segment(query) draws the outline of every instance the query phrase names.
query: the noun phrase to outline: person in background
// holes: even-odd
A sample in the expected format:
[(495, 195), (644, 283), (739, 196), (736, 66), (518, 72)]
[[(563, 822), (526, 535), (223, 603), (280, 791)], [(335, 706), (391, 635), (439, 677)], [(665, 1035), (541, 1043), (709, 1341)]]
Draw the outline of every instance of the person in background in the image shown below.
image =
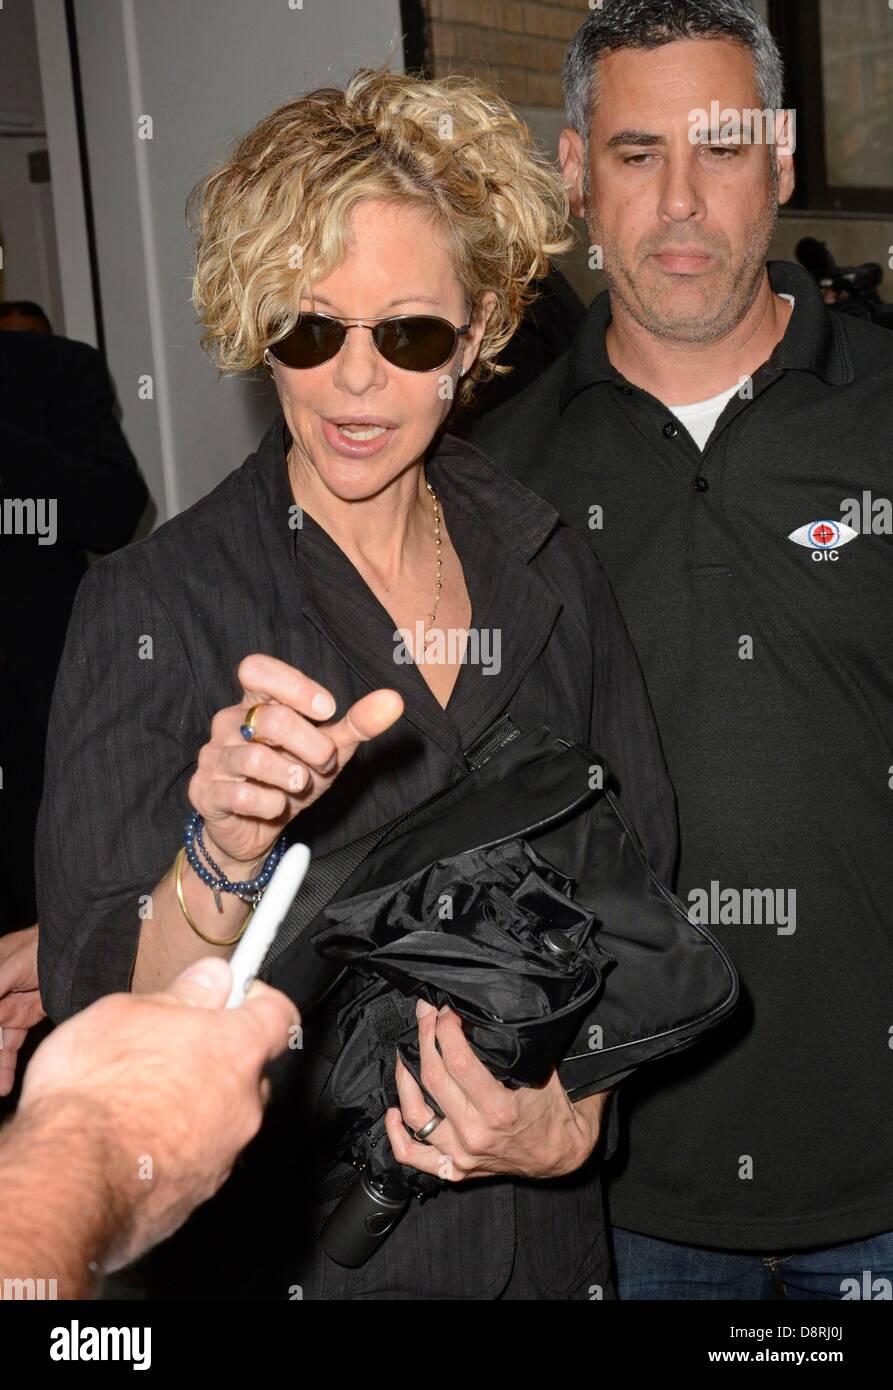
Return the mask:
[(585, 307), (574, 289), (559, 269), (553, 265), (548, 274), (533, 282), (536, 297), (526, 309), (518, 329), (501, 350), (496, 360), (497, 366), (512, 368), (508, 373), (495, 375), (485, 382), (470, 401), (457, 404), (450, 431), (465, 438), (473, 422), (519, 394), (535, 381), (548, 366), (563, 354), (585, 317)]
[[(38, 929), (36, 925), (0, 936), (0, 1119), (13, 1108), (13, 1101), (2, 1102), (12, 1094), (16, 1082), (18, 1057), (29, 1031), (46, 1017), (41, 1000), (37, 975)], [(35, 1039), (31, 1039), (30, 1046), (35, 1046)]]
[(643, 666), (680, 810), (678, 893), (727, 948), (741, 976), (742, 1007), (716, 1034), (716, 1049), (667, 1061), (623, 1085), (630, 1127), (609, 1174), (609, 1206), (621, 1299), (766, 1299), (778, 1284), (791, 1299), (841, 1299), (847, 1278), (893, 1279), (893, 1053), (889, 1047), (893, 990), (893, 681), (893, 541), (878, 518), (890, 498), (893, 427), (893, 339), (883, 329), (827, 309), (813, 277), (796, 264), (766, 261), (779, 211), (794, 189), (792, 115), (781, 110), (784, 69), (766, 24), (742, 0), (611, 0), (584, 20), (565, 64), (569, 123), (559, 148), (574, 213), (586, 218), (591, 245), (601, 247), (610, 291), (595, 300), (569, 352), (522, 395), (476, 424), (470, 438), (561, 511), (603, 562)]
[(14, 1104), (15, 1058), (28, 1029), (44, 1017), (36, 987), (37, 904), (34, 865), (34, 835), (43, 782), (45, 742), (53, 687), (77, 586), (88, 568), (88, 552), (105, 554), (128, 543), (147, 504), (148, 492), (117, 418), (114, 391), (100, 354), (91, 346), (55, 335), (39, 305), (22, 301), (0, 305), (0, 594), (0, 865), (0, 1119)]
[[(107, 554), (130, 541), (148, 500), (148, 491), (114, 412), (114, 391), (100, 354), (90, 346), (39, 330), (38, 306), (32, 306), (28, 331), (0, 331), (0, 592), (16, 599), (0, 604), (0, 765), (4, 769), (0, 798), (0, 934), (33, 925), (37, 916), (33, 858), (33, 835), (42, 787), (44, 746), (52, 692), (75, 592), (88, 567), (87, 551)], [(14, 314), (0, 314), (0, 328), (23, 328), (20, 304)]]
[(238, 1009), (223, 1009), (232, 984), (229, 964), (213, 957), (196, 961), (163, 991), (144, 996), (110, 995), (56, 1029), (37, 1049), (26, 1071), (17, 1115), (0, 1129), (0, 1288), (28, 1289), (30, 1281), (44, 1280), (52, 1298), (77, 1299), (97, 1293), (103, 1275), (132, 1262), (177, 1227), (225, 1181), (239, 1152), (259, 1130), (268, 1083), (262, 1077), (263, 1067), (286, 1048), (301, 1018), (285, 995), (256, 981)]
[(52, 335), (52, 328), (49, 320), (41, 306), (31, 301), (0, 301), (0, 331), (32, 332)]

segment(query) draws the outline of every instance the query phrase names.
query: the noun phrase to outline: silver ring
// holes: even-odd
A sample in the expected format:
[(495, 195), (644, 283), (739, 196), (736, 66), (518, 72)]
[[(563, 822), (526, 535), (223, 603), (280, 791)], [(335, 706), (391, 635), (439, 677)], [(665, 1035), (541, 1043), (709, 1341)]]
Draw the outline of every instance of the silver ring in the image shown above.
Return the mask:
[(445, 1116), (439, 1115), (435, 1115), (419, 1129), (413, 1132), (413, 1136), (418, 1142), (427, 1143), (427, 1136), (431, 1134), (441, 1122)]

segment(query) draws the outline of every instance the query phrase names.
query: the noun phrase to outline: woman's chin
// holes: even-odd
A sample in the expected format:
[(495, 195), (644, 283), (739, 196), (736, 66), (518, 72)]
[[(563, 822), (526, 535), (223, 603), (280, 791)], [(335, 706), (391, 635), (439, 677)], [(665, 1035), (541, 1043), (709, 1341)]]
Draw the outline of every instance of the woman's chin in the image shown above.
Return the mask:
[(316, 465), (320, 479), (328, 491), (340, 500), (347, 502), (362, 501), (377, 494), (385, 487), (402, 471), (401, 467), (394, 467), (393, 460), (376, 459), (362, 460), (350, 460), (333, 455), (326, 449), (318, 458)]

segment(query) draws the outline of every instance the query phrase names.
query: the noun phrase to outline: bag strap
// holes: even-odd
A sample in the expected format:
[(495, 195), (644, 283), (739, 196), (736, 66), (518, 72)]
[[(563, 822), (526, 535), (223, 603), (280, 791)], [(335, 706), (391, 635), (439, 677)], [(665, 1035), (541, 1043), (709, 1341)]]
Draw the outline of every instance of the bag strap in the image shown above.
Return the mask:
[(463, 752), (470, 769), (459, 780), (437, 791), (383, 825), (347, 845), (311, 861), (307, 874), (288, 911), (262, 966), (262, 975), (290, 949), (361, 864), (393, 830), (453, 792), (475, 771), (506, 744), (521, 736), (521, 732), (507, 714), (502, 714)]

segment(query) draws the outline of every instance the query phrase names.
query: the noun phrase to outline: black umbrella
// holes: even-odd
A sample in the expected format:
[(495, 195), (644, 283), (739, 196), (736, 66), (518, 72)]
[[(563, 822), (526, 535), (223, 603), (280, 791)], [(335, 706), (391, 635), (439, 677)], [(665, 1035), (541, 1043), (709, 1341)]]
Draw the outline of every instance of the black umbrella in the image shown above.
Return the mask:
[(423, 998), (436, 1007), (447, 1005), (461, 1017), (470, 1047), (498, 1079), (511, 1086), (544, 1083), (578, 1031), (582, 1019), (594, 1003), (613, 959), (592, 940), (595, 916), (571, 900), (575, 884), (519, 838), (435, 862), (405, 880), (340, 902), (326, 910), (327, 925), (314, 938), (318, 952), (359, 972), (366, 984), (342, 1010), (338, 1022), (343, 1047), (329, 1081), (328, 1100), (337, 1109), (343, 1136), (342, 1156), (349, 1157), (383, 1191), (423, 1196), (443, 1186), (439, 1178), (398, 1164), (391, 1150), (383, 1125), (385, 1109), (398, 1103), (394, 1074), (397, 1050), (418, 1081), (419, 1064), (416, 1001)]

